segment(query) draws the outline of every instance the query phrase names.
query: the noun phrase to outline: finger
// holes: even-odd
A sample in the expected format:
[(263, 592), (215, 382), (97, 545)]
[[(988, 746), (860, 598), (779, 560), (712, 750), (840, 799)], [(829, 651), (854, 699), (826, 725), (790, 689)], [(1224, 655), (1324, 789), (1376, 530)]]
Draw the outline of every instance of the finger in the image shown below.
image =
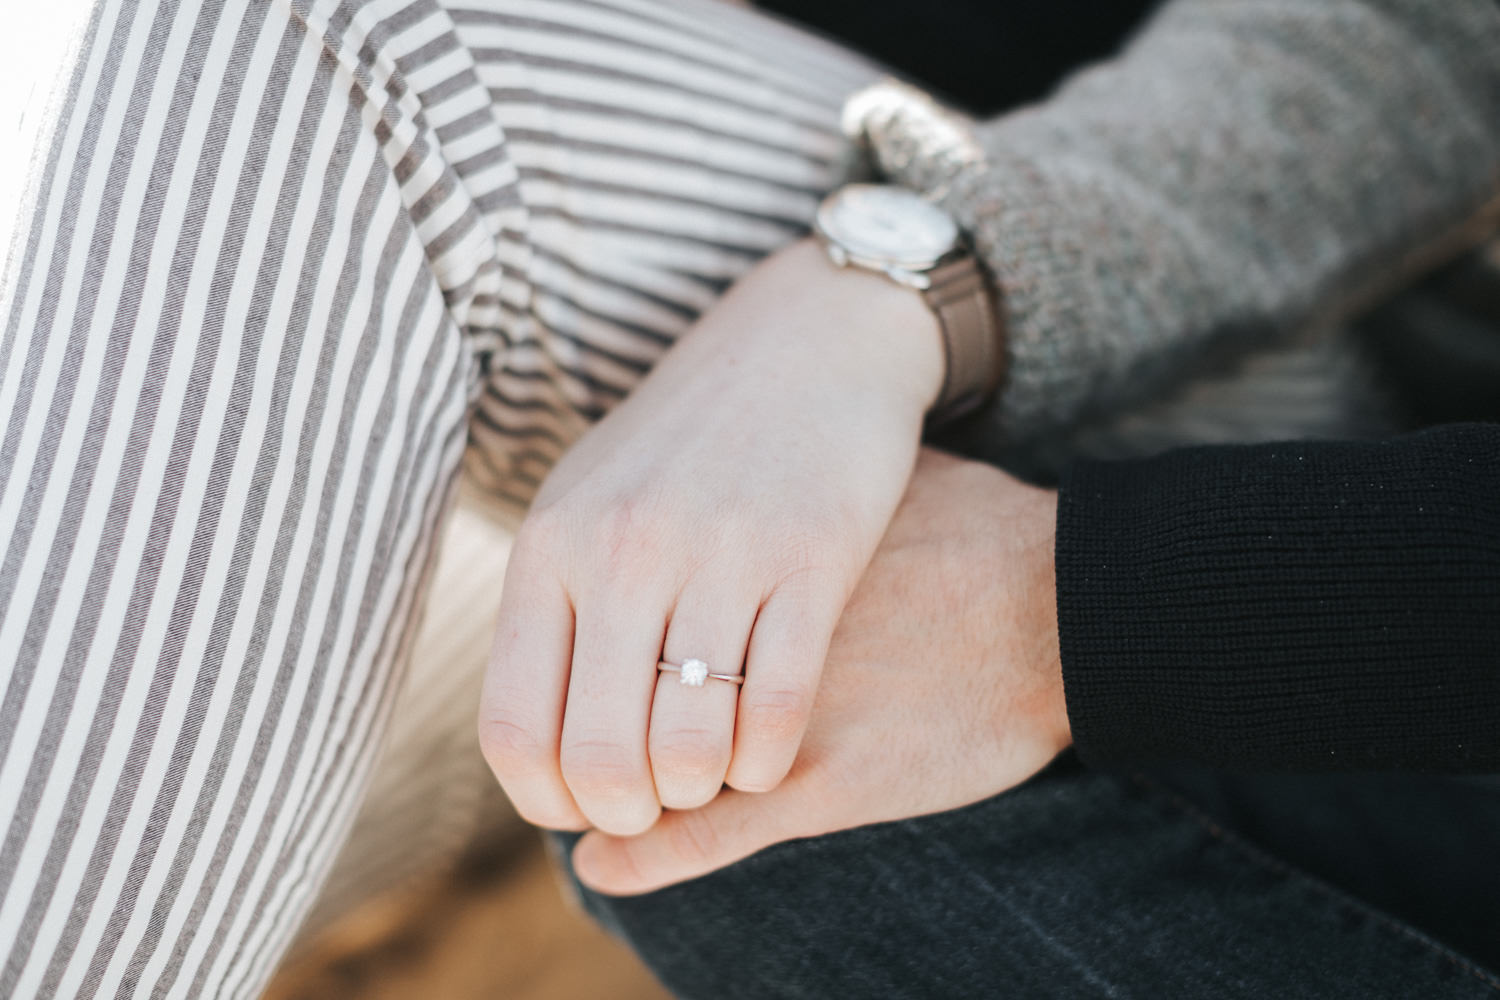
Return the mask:
[(555, 829), (583, 829), (589, 825), (565, 785), (558, 758), (574, 626), (573, 608), (564, 587), (519, 537), (506, 570), (498, 624), (481, 692), (478, 725), (480, 750), (519, 814), (534, 825)]
[(615, 837), (593, 830), (580, 839), (572, 854), (572, 865), (580, 881), (596, 891), (614, 895), (629, 895), (648, 892), (714, 871), (778, 842), (820, 831), (818, 808), (796, 785), (788, 784), (770, 793), (758, 795), (727, 790), (698, 810), (665, 813), (656, 825), (637, 837)]
[(622, 835), (636, 834), (653, 824), (661, 812), (647, 757), (647, 726), (664, 634), (669, 595), (666, 591), (654, 601), (649, 593), (618, 594), (614, 589), (598, 591), (589, 601), (579, 598), (571, 671), (567, 690), (560, 755), (563, 776), (578, 808), (599, 829)]
[(743, 686), (738, 703), (733, 751), (725, 783), (742, 791), (764, 792), (776, 787), (789, 771), (806, 727), (816, 689), (840, 608), (837, 596), (824, 593), (801, 578), (774, 591), (762, 605), (751, 632)]
[[(739, 685), (710, 677), (701, 687), (684, 684), (679, 673), (661, 672), (658, 676), (649, 724), (648, 749), (653, 777), (660, 803), (667, 808), (690, 809), (703, 805), (718, 794), (729, 766)], [(738, 675), (742, 670), (746, 643), (755, 612), (758, 594), (738, 580), (692, 579), (685, 588), (671, 616), (662, 657), (678, 665), (695, 658), (706, 662), (711, 673)]]

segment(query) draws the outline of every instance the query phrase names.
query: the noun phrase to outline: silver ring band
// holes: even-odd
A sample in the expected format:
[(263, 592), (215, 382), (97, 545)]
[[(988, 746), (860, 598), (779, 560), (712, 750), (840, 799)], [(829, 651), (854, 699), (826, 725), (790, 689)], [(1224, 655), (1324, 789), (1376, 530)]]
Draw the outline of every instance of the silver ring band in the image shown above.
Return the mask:
[(681, 683), (690, 686), (701, 686), (709, 679), (715, 679), (738, 685), (743, 683), (743, 676), (710, 672), (706, 661), (694, 658), (689, 658), (678, 664), (663, 660), (658, 663), (658, 671), (679, 673)]

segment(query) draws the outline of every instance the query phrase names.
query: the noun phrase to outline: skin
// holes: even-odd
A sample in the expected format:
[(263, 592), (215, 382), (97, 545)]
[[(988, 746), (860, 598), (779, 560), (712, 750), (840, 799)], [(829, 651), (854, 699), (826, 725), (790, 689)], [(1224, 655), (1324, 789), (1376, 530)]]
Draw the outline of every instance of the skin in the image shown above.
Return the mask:
[(924, 449), (908, 492), (838, 624), (801, 752), (785, 782), (763, 795), (728, 790), (700, 809), (668, 812), (650, 831), (632, 838), (589, 832), (574, 849), (573, 868), (587, 886), (611, 894), (637, 894), (705, 874), (780, 841), (962, 807), (1009, 789), (1036, 773), (1071, 742), (1064, 699), (1056, 620), (1054, 552), (1057, 494), (1026, 485), (993, 468)]
[[(673, 346), (630, 396), (571, 448), (546, 480), (513, 545), (478, 721), (480, 748), (520, 815), (539, 826), (632, 835), (656, 824), (663, 808), (692, 811), (729, 787), (749, 794), (779, 786), (797, 756), (835, 626), (904, 494), (915, 462), (923, 419), (941, 385), (943, 356), (937, 322), (919, 294), (866, 271), (835, 268), (816, 244), (805, 240), (771, 256), (740, 281)], [(715, 679), (696, 689), (657, 669), (659, 658), (679, 663), (690, 656), (706, 660), (715, 673), (745, 673), (742, 689)]]

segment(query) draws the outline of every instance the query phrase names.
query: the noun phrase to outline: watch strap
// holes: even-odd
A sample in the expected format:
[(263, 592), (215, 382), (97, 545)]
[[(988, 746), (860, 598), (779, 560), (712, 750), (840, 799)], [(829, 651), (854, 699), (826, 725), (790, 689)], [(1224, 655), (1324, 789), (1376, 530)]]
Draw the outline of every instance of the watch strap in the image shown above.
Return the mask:
[(1004, 341), (1000, 312), (985, 276), (972, 254), (965, 253), (957, 259), (940, 264), (926, 273), (930, 283), (924, 294), (939, 321), (945, 356), (944, 380), (937, 400), (928, 417), (929, 424), (951, 420), (975, 409), (996, 391), (1003, 376), (1005, 364)]

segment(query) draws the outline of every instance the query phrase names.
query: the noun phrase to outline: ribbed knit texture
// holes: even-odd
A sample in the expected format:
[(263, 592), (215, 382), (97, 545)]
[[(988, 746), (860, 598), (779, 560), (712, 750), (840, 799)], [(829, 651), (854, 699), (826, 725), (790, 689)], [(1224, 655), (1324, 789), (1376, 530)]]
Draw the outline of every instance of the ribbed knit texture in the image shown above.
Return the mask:
[(1271, 4), (1255, 0), (1170, 0), (1119, 57), (1077, 73), (1044, 103), (973, 126), (988, 158), (979, 165), (954, 166), (918, 113), (873, 139), (878, 163), (894, 180), (934, 196), (960, 220), (999, 283), (1008, 317), (1009, 376), (995, 403), (972, 423), (975, 441), (1018, 440), (1159, 395), (1165, 387), (1197, 372), (1207, 356), (1241, 352), (1339, 319), (1377, 295), (1387, 293), (1475, 238), (1500, 188), (1500, 5), (1491, 0), (1340, 0)]
[(1058, 517), (1057, 560), (1058, 611), (1068, 709), (1076, 747), (1087, 762), (1107, 766), (1176, 759), (1244, 769), (1296, 770), (1399, 769), (1475, 773), (1500, 770), (1500, 425), (1470, 424), (1434, 429), (1380, 443), (1307, 443), (1188, 449), (1145, 461), (1079, 463), (1064, 477)]

